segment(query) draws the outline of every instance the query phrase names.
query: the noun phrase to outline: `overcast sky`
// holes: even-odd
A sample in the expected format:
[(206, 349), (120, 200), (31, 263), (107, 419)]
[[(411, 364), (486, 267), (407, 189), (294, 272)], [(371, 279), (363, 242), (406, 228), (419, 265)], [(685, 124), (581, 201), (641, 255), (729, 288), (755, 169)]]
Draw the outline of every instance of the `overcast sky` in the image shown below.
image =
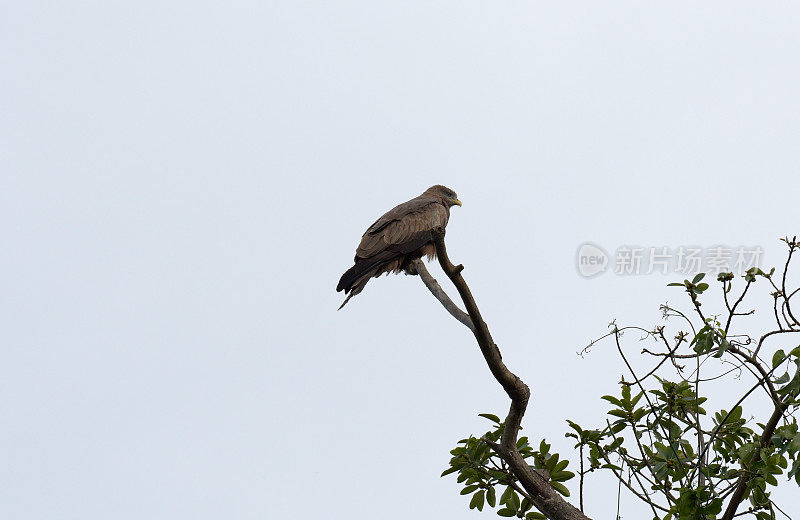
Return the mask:
[[(478, 412), (506, 413), (508, 400), (491, 377), (469, 331), (449, 317), (415, 277), (398, 276), (374, 280), (341, 311), (335, 287), (366, 227), (383, 212), (439, 182), (456, 190), (464, 206), (453, 210), (447, 234), (450, 254), (464, 272), (506, 361), (533, 389), (524, 432), (537, 440), (545, 437), (572, 460), (565, 418), (598, 427), (604, 423), (601, 395), (615, 391), (624, 367), (609, 343), (581, 358), (575, 354), (612, 321), (649, 326), (660, 322), (659, 303), (684, 303), (679, 290), (665, 286), (683, 274), (620, 276), (609, 271), (589, 280), (577, 274), (576, 251), (590, 241), (613, 255), (619, 247), (761, 246), (764, 267), (782, 262), (780, 236), (797, 233), (800, 148), (800, 7), (783, 2), (769, 6), (747, 2), (322, 2), (318, 1), (140, 2), (2, 0), (0, 4), (0, 235), (2, 239), (0, 309), (0, 516), (7, 519), (430, 518), (494, 518), (494, 512), (470, 512), (453, 478), (439, 478), (456, 440), (487, 427)], [(594, 475), (588, 484), (587, 511), (597, 519), (614, 518), (617, 485)], [(622, 516), (634, 520), (645, 515), (635, 501), (622, 496)], [(800, 511), (797, 486), (781, 494), (787, 511)], [(740, 329), (758, 334), (761, 317), (755, 316)], [(715, 408), (731, 407), (730, 394), (723, 393)], [(745, 412), (763, 419), (757, 399)], [(642, 346), (629, 337), (633, 356)]]

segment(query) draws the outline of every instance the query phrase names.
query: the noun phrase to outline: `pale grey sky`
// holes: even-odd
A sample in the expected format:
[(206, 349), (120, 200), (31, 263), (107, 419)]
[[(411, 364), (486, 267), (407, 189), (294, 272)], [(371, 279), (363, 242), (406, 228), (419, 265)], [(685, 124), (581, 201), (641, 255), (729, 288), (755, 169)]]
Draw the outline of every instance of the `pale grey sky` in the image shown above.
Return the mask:
[[(525, 433), (570, 455), (564, 419), (601, 424), (602, 394), (613, 392), (624, 367), (608, 344), (582, 359), (575, 354), (610, 322), (655, 325), (662, 301), (681, 302), (680, 292), (665, 285), (679, 276), (580, 277), (575, 270), (575, 250), (586, 240), (605, 246), (761, 245), (767, 266), (782, 260), (779, 236), (796, 233), (800, 128), (800, 8), (789, 3), (713, 2), (298, 2), (2, 1), (0, 5), (0, 226), (2, 241), (0, 404), (0, 516), (10, 519), (343, 518), (491, 518), (494, 512), (470, 512), (453, 479), (439, 479), (455, 440), (486, 427), (477, 412), (505, 413), (507, 400), (489, 374), (469, 332), (445, 314), (415, 277), (376, 279), (341, 312), (335, 287), (365, 227), (384, 211), (439, 182), (456, 190), (465, 206), (454, 209), (448, 229), (449, 250), (464, 272), (507, 362), (533, 389)], [(617, 486), (600, 476), (588, 483), (587, 508), (596, 519), (614, 518)], [(622, 518), (637, 519), (642, 509), (623, 497)], [(782, 493), (789, 510), (800, 511), (797, 487)], [(723, 391), (717, 407), (730, 406)]]

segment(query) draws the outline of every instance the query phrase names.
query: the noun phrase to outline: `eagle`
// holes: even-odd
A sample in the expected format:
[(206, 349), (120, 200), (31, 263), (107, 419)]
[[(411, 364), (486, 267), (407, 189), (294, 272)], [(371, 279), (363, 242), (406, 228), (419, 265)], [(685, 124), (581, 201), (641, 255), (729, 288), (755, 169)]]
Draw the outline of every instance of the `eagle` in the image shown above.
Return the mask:
[(449, 219), (451, 206), (462, 204), (453, 190), (441, 185), (434, 185), (426, 190), (420, 195), (391, 209), (372, 224), (363, 235), (354, 258), (355, 264), (342, 275), (337, 286), (337, 292), (342, 291), (348, 295), (339, 310), (354, 296), (362, 291), (370, 278), (379, 276), (384, 273), (399, 272), (406, 269), (410, 262), (425, 255), (430, 259), (434, 258), (436, 253), (432, 233), (435, 228), (445, 228)]

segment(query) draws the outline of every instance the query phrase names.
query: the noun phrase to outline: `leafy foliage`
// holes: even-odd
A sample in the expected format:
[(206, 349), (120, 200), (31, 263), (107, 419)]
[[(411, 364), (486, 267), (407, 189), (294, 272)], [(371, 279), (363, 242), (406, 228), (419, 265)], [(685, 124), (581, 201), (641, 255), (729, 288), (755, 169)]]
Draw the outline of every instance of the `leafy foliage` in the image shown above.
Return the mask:
[[(449, 468), (442, 472), (442, 476), (458, 472), (457, 482), (463, 484), (462, 495), (472, 495), (469, 504), (470, 509), (482, 511), (485, 504), (493, 508), (497, 507), (497, 515), (505, 517), (517, 517), (529, 520), (544, 519), (543, 514), (532, 510), (533, 505), (518, 484), (518, 480), (508, 468), (505, 461), (490, 446), (499, 442), (504, 430), (504, 424), (496, 415), (485, 413), (480, 415), (493, 423), (493, 427), (479, 438), (473, 436), (459, 441), (457, 447), (452, 450)], [(568, 460), (560, 458), (560, 454), (551, 452), (551, 445), (544, 440), (540, 441), (536, 450), (530, 443), (528, 437), (520, 437), (517, 441), (517, 449), (522, 457), (548, 481), (556, 491), (567, 497), (571, 494), (563, 483), (576, 475), (572, 472), (567, 470)]]
[[(655, 520), (704, 520), (734, 517), (740, 501), (747, 500), (749, 508), (735, 516), (763, 520), (774, 519), (781, 511), (770, 495), (780, 479), (800, 485), (800, 430), (794, 414), (800, 406), (800, 338), (789, 333), (800, 333), (800, 324), (791, 310), (791, 298), (800, 291), (787, 291), (785, 272), (798, 245), (796, 239), (785, 239), (789, 252), (783, 276), (778, 280), (773, 269), (766, 273), (755, 266), (741, 277), (742, 289), (735, 301), (730, 296), (737, 281), (733, 273), (720, 273), (716, 278), (727, 312), (706, 317), (701, 300), (711, 291), (703, 272), (690, 280), (668, 284), (685, 290), (693, 310), (688, 314), (664, 304), (661, 308), (665, 319), (678, 319), (679, 329), (668, 335), (666, 328), (616, 327), (601, 339), (612, 337), (630, 375), (620, 381), (618, 394), (601, 396), (607, 408), (605, 423), (590, 429), (568, 419), (567, 437), (575, 440), (580, 462), (581, 509), (584, 480), (590, 472), (610, 472), (625, 488), (649, 506)], [(463, 438), (451, 453), (450, 467), (441, 475), (457, 473), (465, 495), (471, 495), (469, 508), (482, 510), (486, 503), (501, 516), (531, 519), (545, 517), (537, 512), (501, 456), (493, 448), (503, 435), (504, 423), (494, 414), (480, 414), (493, 423), (493, 428), (479, 437)], [(730, 335), (733, 319), (753, 313), (737, 311), (751, 287), (762, 279), (772, 291), (776, 328), (754, 338), (746, 334)], [(566, 469), (569, 464), (542, 439), (535, 448), (526, 437), (519, 438), (518, 451), (561, 495), (571, 496), (564, 483), (577, 475)], [(744, 387), (731, 407), (709, 408), (708, 398), (701, 393), (707, 381), (729, 377), (735, 372), (752, 374), (755, 378)], [(635, 330), (657, 346), (654, 350), (646, 348), (642, 352), (658, 360), (657, 365), (645, 375), (636, 374), (626, 356), (620, 340), (627, 330)], [(761, 419), (751, 420), (744, 408), (748, 397), (757, 392), (768, 395), (773, 409), (751, 411)], [(784, 343), (764, 360), (764, 343), (771, 337), (780, 338)], [(722, 366), (722, 362), (735, 368), (708, 378), (705, 366)], [(716, 359), (717, 365), (705, 362)]]

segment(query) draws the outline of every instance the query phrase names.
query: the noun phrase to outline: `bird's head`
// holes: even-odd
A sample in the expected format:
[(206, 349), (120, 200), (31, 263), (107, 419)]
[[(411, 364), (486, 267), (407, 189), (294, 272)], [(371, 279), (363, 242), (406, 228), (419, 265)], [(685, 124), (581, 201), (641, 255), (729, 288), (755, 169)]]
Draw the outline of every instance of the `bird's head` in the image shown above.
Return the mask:
[(451, 207), (455, 205), (461, 206), (462, 205), (461, 201), (457, 198), (457, 194), (453, 190), (446, 187), (442, 185), (434, 185), (425, 192), (438, 197), (439, 197), (444, 205)]

